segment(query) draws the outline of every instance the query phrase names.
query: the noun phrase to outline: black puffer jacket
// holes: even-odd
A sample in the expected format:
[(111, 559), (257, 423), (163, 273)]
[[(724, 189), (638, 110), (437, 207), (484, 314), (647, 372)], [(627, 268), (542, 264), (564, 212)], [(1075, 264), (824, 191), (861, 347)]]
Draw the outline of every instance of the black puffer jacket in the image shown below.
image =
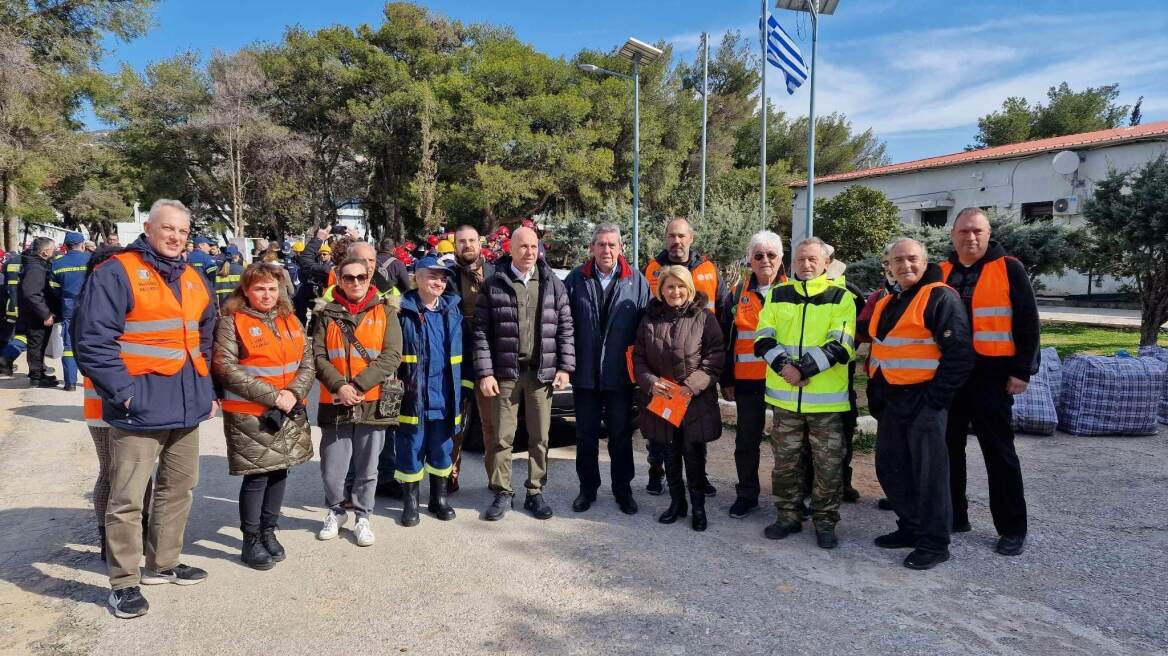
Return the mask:
[[(519, 324), (516, 299), (512, 283), (514, 279), (510, 257), (504, 257), (495, 265), (495, 272), (486, 282), (477, 302), (473, 330), (473, 361), (475, 376), (480, 379), (489, 376), (504, 380), (516, 380), (519, 376)], [(575, 368), (574, 331), (569, 298), (564, 284), (542, 259), (537, 261), (540, 295), (540, 317), (539, 338), (535, 345), (535, 355), (539, 362), (537, 377), (541, 382), (551, 382), (557, 370), (572, 373)]]

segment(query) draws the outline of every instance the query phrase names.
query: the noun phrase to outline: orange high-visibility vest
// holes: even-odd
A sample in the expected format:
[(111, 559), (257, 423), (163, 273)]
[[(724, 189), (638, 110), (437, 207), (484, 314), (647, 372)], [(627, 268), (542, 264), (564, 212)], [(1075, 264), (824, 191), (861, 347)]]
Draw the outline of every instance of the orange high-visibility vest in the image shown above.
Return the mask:
[[(704, 293), (708, 300), (706, 309), (712, 312), (716, 312), (716, 303), (719, 279), (716, 265), (711, 260), (704, 260), (702, 263), (690, 270), (696, 291)], [(656, 298), (658, 294), (660, 270), (664, 267), (654, 258), (647, 266), (644, 274), (649, 284), (652, 296)]]
[(336, 268), (334, 267), (329, 270), (327, 279), (326, 288), (330, 288), (335, 286), (338, 282)]
[(189, 358), (192, 362), (197, 373), (202, 376), (210, 375), (208, 366), (200, 350), (199, 323), (211, 299), (203, 278), (194, 267), (184, 267), (179, 283), (182, 299), (177, 298), (157, 271), (145, 262), (139, 254), (131, 251), (112, 256), (125, 268), (133, 296), (133, 307), (126, 316), (122, 335), (118, 339), (121, 349), (121, 357), (130, 375), (156, 374), (173, 375), (180, 371)]
[[(1006, 256), (987, 263), (983, 266), (974, 290), (971, 305), (971, 322), (973, 345), (976, 353), (985, 356), (1012, 356), (1017, 353), (1012, 334), (1012, 307), (1010, 299), (1010, 285), (1007, 271)], [(946, 261), (940, 264), (944, 278), (947, 282), (953, 268), (953, 263)]]
[[(329, 361), (350, 382), (368, 366), (361, 354), (348, 343), (339, 327), (331, 321), (326, 328), (326, 345)], [(365, 349), (371, 358), (376, 359), (382, 350), (387, 318), (384, 304), (379, 303), (366, 313), (354, 332), (355, 337)], [(375, 385), (364, 393), (363, 401), (379, 400), (381, 392), (381, 385)], [(321, 386), (321, 403), (333, 403), (333, 397), (329, 390)]]
[(734, 380), (765, 380), (767, 365), (765, 361), (754, 354), (755, 331), (757, 327), (760, 314), (764, 306), (764, 301), (759, 294), (743, 289), (735, 309), (736, 339), (733, 346), (734, 356)]
[(89, 426), (96, 427), (108, 427), (109, 425), (103, 420), (102, 405), (102, 401), (95, 388), (91, 380), (87, 377), (83, 377), (83, 391), (84, 395), (83, 408), (83, 414), (86, 422)]
[(941, 353), (932, 334), (925, 325), (924, 315), (932, 289), (947, 286), (940, 282), (924, 285), (883, 340), (877, 338), (877, 331), (883, 311), (892, 299), (892, 294), (878, 300), (868, 327), (872, 342), (868, 370), (870, 379), (879, 370), (890, 385), (912, 385), (932, 380), (940, 363)]
[[(244, 312), (236, 312), (233, 317), (240, 349), (239, 365), (249, 375), (268, 383), (279, 390), (285, 389), (295, 377), (300, 365), (306, 343), (302, 326), (295, 316), (276, 317), (276, 333), (263, 320)], [(229, 391), (225, 391), (222, 406), (224, 411), (259, 416), (270, 408), (263, 404), (248, 400)]]

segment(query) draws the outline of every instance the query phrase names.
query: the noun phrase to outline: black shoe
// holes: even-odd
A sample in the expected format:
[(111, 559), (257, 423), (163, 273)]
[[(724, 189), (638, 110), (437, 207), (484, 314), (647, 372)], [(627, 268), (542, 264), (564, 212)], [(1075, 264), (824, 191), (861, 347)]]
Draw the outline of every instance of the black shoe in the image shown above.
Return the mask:
[(484, 519), (487, 521), (498, 521), (506, 514), (507, 510), (513, 508), (514, 504), (514, 495), (506, 492), (499, 491), (495, 493), (495, 497), (490, 505), (484, 513)]
[(952, 533), (963, 533), (970, 532), (972, 529), (970, 522), (968, 520), (962, 521), (954, 520), (952, 527)]
[(148, 612), (149, 604), (143, 596), (138, 586), (132, 586), (127, 588), (112, 591), (107, 602), (117, 618), (127, 619), (142, 616)]
[(878, 547), (884, 549), (893, 549), (914, 548), (918, 540), (916, 537), (909, 534), (898, 529), (898, 530), (878, 537), (874, 539), (874, 544)]
[(582, 492), (577, 495), (572, 504), (572, 510), (577, 513), (587, 511), (596, 500), (596, 496)]
[(688, 513), (688, 505), (686, 501), (684, 489), (680, 486), (671, 486), (670, 492), (671, 498), (671, 502), (668, 508), (659, 516), (658, 521), (664, 524), (669, 524), (674, 523), (677, 519), (686, 517)]
[(103, 562), (107, 562), (107, 553), (106, 530), (104, 526), (98, 526), (100, 546), (100, 557)]
[(447, 488), (448, 478), (431, 474), (429, 482), (430, 484), (430, 498), (428, 508), (429, 512), (442, 521), (449, 521), (455, 519), (456, 515), (455, 510), (449, 506), (447, 496)]
[(650, 494), (655, 496), (663, 494), (664, 490), (663, 484), (664, 472), (663, 467), (657, 466), (650, 466), (649, 473), (649, 481), (646, 487), (646, 491)]
[(703, 491), (705, 497), (715, 497), (717, 493), (717, 489), (707, 479), (704, 486)]
[(402, 484), (403, 498), (403, 506), (401, 518), (401, 525), (404, 527), (411, 527), (416, 526), (420, 522), (419, 505), (419, 482), (406, 482)]
[(56, 388), (60, 380), (52, 376), (42, 376), (38, 378), (30, 378), (30, 387), (37, 388)]
[(282, 545), (278, 540), (275, 533), (277, 526), (269, 526), (261, 528), (260, 538), (264, 547), (265, 547), (271, 556), (274, 562), (281, 562), (286, 559), (286, 554)]
[(892, 511), (893, 507), (891, 501), (886, 498), (882, 498), (877, 501), (877, 505), (878, 509), (885, 511)]
[(156, 572), (145, 568), (141, 577), (141, 583), (145, 585), (155, 585), (169, 583), (180, 585), (192, 585), (200, 583), (207, 578), (207, 572), (200, 568), (180, 564), (170, 569)]
[(750, 500), (738, 497), (729, 509), (729, 515), (733, 518), (743, 518), (759, 507), (757, 500)]
[(828, 550), (837, 548), (840, 543), (833, 527), (828, 529), (816, 529), (816, 542), (818, 547), (824, 549), (828, 549)]
[(995, 549), (998, 554), (1009, 556), (1019, 555), (1024, 551), (1026, 535), (1002, 535), (998, 541)]
[(547, 504), (543, 494), (534, 494), (528, 493), (524, 502), (524, 508), (530, 512), (536, 519), (545, 520), (551, 518), (554, 514), (552, 508)]
[(395, 479), (391, 479), (378, 483), (374, 494), (379, 497), (385, 497), (399, 500), (403, 498), (403, 491), (401, 483)]
[(861, 497), (860, 493), (853, 487), (849, 485), (844, 487), (842, 494), (842, 501), (850, 503), (856, 503)]
[(272, 569), (275, 563), (267, 549), (263, 543), (260, 533), (244, 533), (241, 554), (241, 559), (245, 564), (254, 569), (263, 571)]
[(74, 384), (65, 384), (62, 389), (67, 392), (72, 392), (76, 391), (76, 385)]
[(15, 372), (15, 367), (13, 364), (5, 362), (0, 362), (0, 376), (13, 376)]
[(636, 515), (639, 509), (637, 504), (631, 495), (621, 496), (616, 497), (616, 502), (621, 512), (627, 515)]
[(705, 495), (701, 492), (692, 492), (690, 498), (692, 509), (691, 526), (694, 531), (701, 532), (707, 530), (708, 522), (704, 506)]
[(940, 553), (930, 552), (924, 552), (915, 548), (903, 561), (904, 566), (910, 569), (919, 570), (928, 570), (950, 559), (950, 554), (947, 549)]
[(777, 521), (772, 524), (767, 526), (764, 530), (764, 535), (767, 539), (776, 540), (783, 539), (789, 535), (801, 532), (803, 526), (799, 523), (791, 524), (784, 524)]

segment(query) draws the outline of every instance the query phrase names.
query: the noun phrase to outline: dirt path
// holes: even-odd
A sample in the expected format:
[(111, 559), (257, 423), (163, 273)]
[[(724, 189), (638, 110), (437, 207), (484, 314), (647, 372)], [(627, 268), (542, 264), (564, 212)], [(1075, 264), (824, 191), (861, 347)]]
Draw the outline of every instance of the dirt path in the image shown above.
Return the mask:
[[(710, 503), (710, 531), (697, 535), (685, 525), (661, 526), (654, 519), (668, 501), (644, 494), (643, 454), (638, 456), (640, 515), (624, 517), (606, 495), (585, 515), (570, 512), (575, 480), (572, 448), (554, 449), (548, 494), (557, 516), (542, 523), (518, 510), (496, 525), (478, 519), (489, 499), (479, 457), (468, 458), (464, 490), (452, 498), (459, 517), (447, 525), (424, 515), (421, 526), (407, 530), (397, 525), (398, 502), (380, 502), (373, 523), (379, 542), (368, 550), (356, 547), (349, 532), (326, 544), (312, 538), (323, 511), (317, 462), (293, 470), (281, 533), (290, 558), (269, 572), (253, 572), (238, 562), (237, 478), (227, 476), (220, 422), (203, 426), (202, 469), (183, 559), (211, 572), (204, 585), (145, 587), (151, 614), (132, 621), (115, 620), (105, 608), (106, 579), (95, 549), (96, 529), (87, 497), (96, 460), (80, 414), (81, 393), (23, 389), (27, 379), (0, 380), (0, 618), (0, 653), (83, 654), (421, 653), (430, 654), (843, 654), (866, 653), (973, 654), (1139, 654), (1168, 652), (1168, 474), (1168, 434), (1134, 439), (1019, 438), (1031, 511), (1031, 539), (1025, 556), (1007, 559), (990, 552), (994, 540), (977, 446), (970, 446), (973, 532), (955, 538), (952, 561), (930, 572), (912, 572), (898, 566), (904, 552), (880, 551), (870, 539), (892, 528), (893, 516), (875, 509), (876, 488), (868, 456), (857, 460), (858, 484), (865, 498), (843, 509), (840, 550), (817, 550), (810, 531), (776, 543), (760, 535), (773, 514), (769, 506), (741, 521), (726, 517), (735, 479), (730, 434), (712, 445), (710, 473), (720, 492)], [(522, 461), (516, 463), (516, 480), (527, 471)]]

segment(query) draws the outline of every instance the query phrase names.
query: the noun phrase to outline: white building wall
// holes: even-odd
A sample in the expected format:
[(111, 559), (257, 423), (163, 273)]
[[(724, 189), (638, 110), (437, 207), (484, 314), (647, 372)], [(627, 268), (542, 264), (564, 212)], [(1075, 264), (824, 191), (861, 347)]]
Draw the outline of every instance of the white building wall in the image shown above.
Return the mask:
[[(831, 198), (851, 185), (859, 185), (879, 190), (900, 208), (902, 223), (919, 226), (922, 209), (948, 209), (947, 224), (951, 225), (956, 213), (965, 206), (994, 207), (999, 213), (1020, 217), (1022, 203), (1047, 202), (1066, 197), (1077, 196), (1081, 204), (1093, 194), (1095, 184), (1113, 170), (1127, 170), (1141, 166), (1168, 151), (1168, 141), (1150, 141), (1079, 150), (1080, 167), (1073, 175), (1058, 174), (1051, 165), (1056, 152), (1041, 153), (1017, 159), (975, 162), (941, 168), (870, 177), (854, 180), (815, 184), (815, 198)], [(1087, 276), (1076, 272), (1067, 272), (1064, 276), (1043, 278), (1045, 295), (1083, 294), (1087, 293)], [(791, 243), (796, 243), (803, 238), (807, 194), (805, 187), (796, 189), (793, 204), (794, 229)], [(1123, 281), (1104, 279), (1102, 286), (1096, 284), (1093, 291), (1102, 292), (1116, 291)], [(1055, 221), (1073, 225), (1082, 225), (1082, 213), (1055, 217)]]

